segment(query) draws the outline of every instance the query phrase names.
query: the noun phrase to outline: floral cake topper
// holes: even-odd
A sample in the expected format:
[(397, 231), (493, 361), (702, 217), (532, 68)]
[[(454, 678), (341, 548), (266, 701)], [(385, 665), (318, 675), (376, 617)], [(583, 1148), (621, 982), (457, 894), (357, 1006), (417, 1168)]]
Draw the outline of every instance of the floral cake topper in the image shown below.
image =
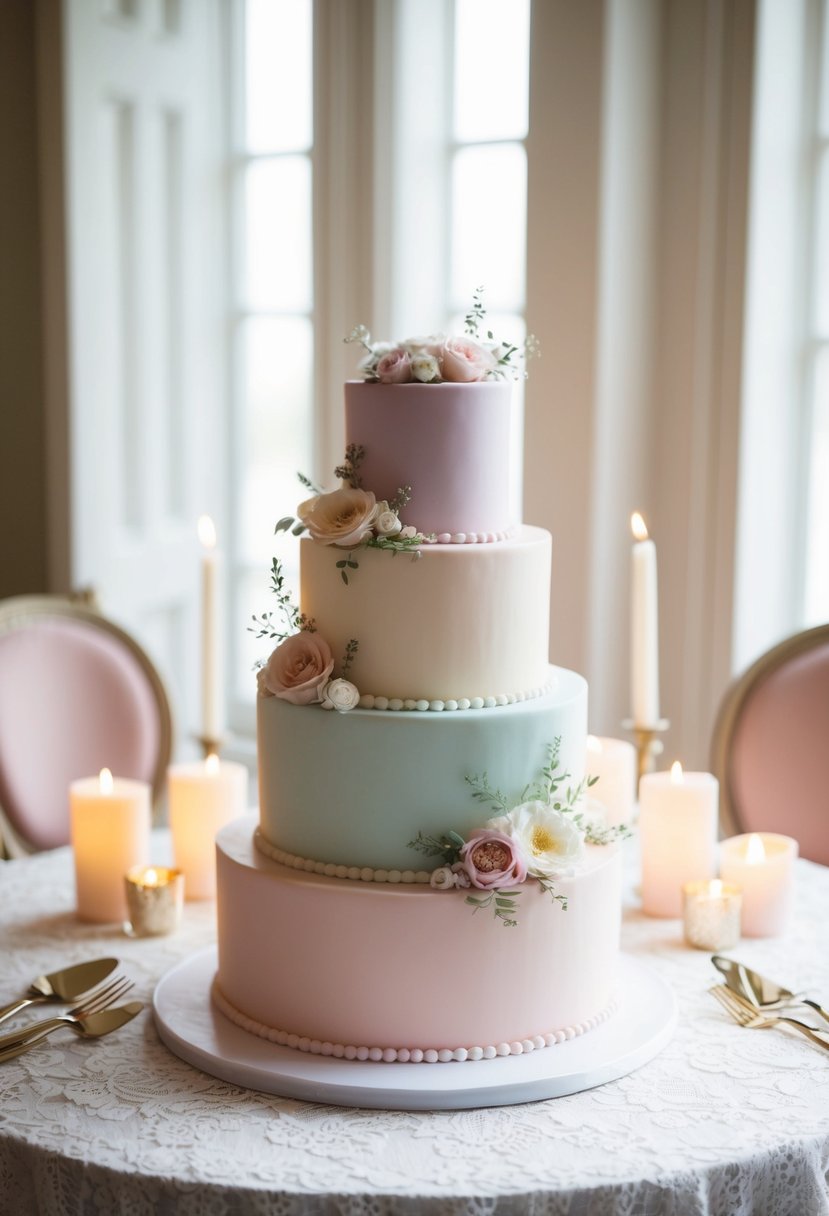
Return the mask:
[(469, 383), (502, 378), (526, 378), (527, 372), (518, 366), (519, 359), (526, 361), (539, 354), (539, 343), (533, 335), (528, 335), (523, 347), (496, 339), (491, 329), (481, 333), (486, 314), (482, 299), (484, 287), (478, 287), (473, 295), (473, 304), (465, 319), (464, 336), (448, 337), (441, 335), (405, 339), (398, 342), (373, 342), (366, 326), (361, 324), (354, 327), (344, 340), (348, 343), (359, 343), (366, 352), (358, 368), (364, 379), (385, 384), (424, 383)]
[(487, 774), (466, 777), (475, 798), (498, 813), (465, 839), (453, 830), (441, 837), (419, 834), (408, 846), (426, 854), (444, 859), (431, 875), (431, 886), (438, 891), (467, 890), (466, 902), (477, 911), (488, 907), (505, 926), (516, 926), (518, 889), (528, 878), (534, 879), (566, 910), (567, 897), (555, 891), (555, 880), (575, 873), (583, 859), (585, 844), (606, 845), (631, 834), (625, 826), (608, 827), (592, 819), (582, 808), (585, 793), (599, 778), (587, 778), (558, 792), (571, 775), (560, 771), (560, 736), (548, 749), (548, 759), (537, 782), (527, 785), (513, 805), (500, 791), (491, 788)]

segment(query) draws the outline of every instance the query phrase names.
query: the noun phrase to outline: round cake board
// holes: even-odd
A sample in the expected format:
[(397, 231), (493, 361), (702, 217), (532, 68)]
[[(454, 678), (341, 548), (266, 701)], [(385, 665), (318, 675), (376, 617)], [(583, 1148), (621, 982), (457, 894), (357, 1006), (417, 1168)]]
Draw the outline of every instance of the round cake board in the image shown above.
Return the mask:
[(161, 977), (152, 1000), (159, 1036), (172, 1052), (201, 1071), (239, 1086), (291, 1098), (340, 1106), (396, 1110), (465, 1109), (514, 1104), (553, 1098), (580, 1092), (626, 1075), (651, 1060), (669, 1040), (676, 1024), (676, 1001), (670, 986), (645, 964), (625, 954), (620, 959), (619, 1010), (586, 1035), (529, 1054), (476, 1061), (424, 1064), (358, 1062), (300, 1052), (268, 1042), (235, 1026), (215, 1008), (209, 995), (217, 967), (217, 950), (213, 946), (186, 959)]

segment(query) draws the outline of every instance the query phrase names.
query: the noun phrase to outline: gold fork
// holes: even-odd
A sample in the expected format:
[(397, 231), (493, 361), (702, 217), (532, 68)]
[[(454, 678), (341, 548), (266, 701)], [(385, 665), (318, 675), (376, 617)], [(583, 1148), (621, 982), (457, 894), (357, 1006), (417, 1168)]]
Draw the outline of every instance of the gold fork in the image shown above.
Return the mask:
[(717, 985), (708, 990), (741, 1027), (756, 1029), (765, 1029), (777, 1026), (788, 1026), (829, 1052), (829, 1038), (822, 1037), (820, 1033), (805, 1023), (793, 1018), (776, 1014), (759, 1013), (757, 1008), (723, 985)]
[(43, 1019), (23, 1029), (0, 1037), (0, 1061), (18, 1053), (18, 1049), (26, 1047), (31, 1043), (39, 1040), (64, 1025), (68, 1025), (82, 1035), (89, 1018), (109, 1009), (135, 985), (125, 977), (120, 977), (101, 988), (88, 999), (66, 1013), (52, 1018)]

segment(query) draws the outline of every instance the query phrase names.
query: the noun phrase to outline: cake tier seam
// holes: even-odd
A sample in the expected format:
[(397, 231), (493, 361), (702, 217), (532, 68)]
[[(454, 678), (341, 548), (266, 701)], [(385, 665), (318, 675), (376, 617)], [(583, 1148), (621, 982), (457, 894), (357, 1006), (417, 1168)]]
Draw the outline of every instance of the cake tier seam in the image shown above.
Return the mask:
[(254, 833), (254, 846), (263, 855), (287, 868), (331, 878), (340, 878), (355, 881), (409, 885), (428, 885), (431, 880), (431, 873), (424, 870), (347, 866), (343, 864), (319, 861), (293, 854), (271, 843), (258, 827)]
[(360, 697), (359, 704), (360, 708), (383, 712), (417, 711), (422, 712), (447, 712), (495, 708), (538, 699), (550, 694), (555, 688), (555, 681), (524, 692), (497, 695), (440, 699), (412, 698), (390, 698), (382, 695), (364, 694)]
[(222, 1015), (245, 1031), (275, 1044), (315, 1055), (381, 1063), (442, 1063), (484, 1060), (507, 1056), (517, 1056), (557, 1045), (587, 1033), (606, 1021), (618, 1008), (618, 997), (614, 995), (606, 1006), (596, 1014), (575, 1024), (519, 1040), (467, 1047), (445, 1048), (405, 1048), (342, 1044), (315, 1039), (267, 1026), (237, 1009), (222, 992), (217, 974), (211, 987), (212, 1000)]

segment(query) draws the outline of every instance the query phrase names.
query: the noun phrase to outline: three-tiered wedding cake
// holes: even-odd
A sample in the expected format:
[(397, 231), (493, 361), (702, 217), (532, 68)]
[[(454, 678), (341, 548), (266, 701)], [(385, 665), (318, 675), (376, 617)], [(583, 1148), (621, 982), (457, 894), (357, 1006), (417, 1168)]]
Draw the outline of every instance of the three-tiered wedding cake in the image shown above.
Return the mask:
[(222, 830), (217, 843), (219, 965), (212, 996), (222, 1013), (253, 1033), (300, 1050), (361, 1060), (427, 1062), (486, 1058), (535, 1050), (583, 1032), (607, 1017), (614, 1003), (621, 909), (619, 848), (583, 814), (588, 687), (580, 675), (548, 664), (551, 536), (540, 528), (511, 524), (507, 475), (511, 385), (498, 378), (497, 353), (468, 339), (449, 339), (370, 351), (366, 380), (345, 385), (347, 454), (338, 491), (314, 494), (282, 528), (300, 531), (300, 611), (291, 611), (277, 569), (276, 590), (289, 627), (259, 675), (258, 710), (259, 826), (242, 819)]

